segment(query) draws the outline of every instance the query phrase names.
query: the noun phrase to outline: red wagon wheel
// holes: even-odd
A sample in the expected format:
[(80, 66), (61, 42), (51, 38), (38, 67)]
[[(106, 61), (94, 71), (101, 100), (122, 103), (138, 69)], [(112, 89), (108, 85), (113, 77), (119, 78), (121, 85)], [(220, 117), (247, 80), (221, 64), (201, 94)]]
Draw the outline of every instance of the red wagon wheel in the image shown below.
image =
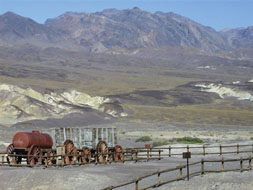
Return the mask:
[(81, 162), (84, 164), (89, 164), (91, 161), (92, 155), (91, 154), (91, 150), (87, 147), (83, 147), (82, 149)]
[(52, 165), (56, 164), (56, 160), (55, 153), (52, 149), (51, 151), (48, 151), (47, 154), (47, 165), (51, 166)]
[(27, 157), (27, 164), (31, 165), (32, 166), (41, 164), (42, 160), (42, 153), (40, 147), (37, 145), (32, 145), (29, 149)]
[(67, 140), (64, 142), (65, 150), (65, 163), (69, 165), (70, 164), (74, 164), (77, 159), (78, 159), (78, 154), (76, 153), (78, 153), (77, 149), (74, 145), (73, 141), (69, 140)]
[(114, 161), (116, 162), (123, 161), (124, 163), (124, 154), (123, 149), (120, 145), (116, 145), (115, 147), (114, 156)]
[(13, 144), (12, 144), (8, 145), (8, 146), (6, 150), (7, 158), (7, 163), (10, 164), (20, 164), (22, 160), (22, 157), (18, 156), (13, 156), (15, 153), (15, 149)]
[(97, 145), (96, 151), (97, 155), (96, 157), (98, 162), (100, 163), (104, 163), (107, 162), (109, 154), (109, 151), (107, 143), (104, 141), (99, 141), (99, 143)]

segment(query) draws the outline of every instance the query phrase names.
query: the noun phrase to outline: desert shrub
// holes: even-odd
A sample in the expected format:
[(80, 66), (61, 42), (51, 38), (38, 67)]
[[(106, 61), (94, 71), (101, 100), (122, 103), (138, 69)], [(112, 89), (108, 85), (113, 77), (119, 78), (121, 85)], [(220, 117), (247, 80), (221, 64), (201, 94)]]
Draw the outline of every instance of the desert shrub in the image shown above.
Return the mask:
[(203, 143), (205, 142), (201, 139), (196, 137), (184, 137), (182, 138), (176, 138), (175, 140), (176, 142), (185, 143), (193, 144), (198, 143)]
[(163, 146), (163, 145), (167, 145), (170, 144), (166, 141), (156, 141), (152, 143), (152, 147)]
[(136, 142), (143, 142), (152, 141), (151, 137), (147, 136), (143, 136), (141, 137), (137, 139), (136, 138)]

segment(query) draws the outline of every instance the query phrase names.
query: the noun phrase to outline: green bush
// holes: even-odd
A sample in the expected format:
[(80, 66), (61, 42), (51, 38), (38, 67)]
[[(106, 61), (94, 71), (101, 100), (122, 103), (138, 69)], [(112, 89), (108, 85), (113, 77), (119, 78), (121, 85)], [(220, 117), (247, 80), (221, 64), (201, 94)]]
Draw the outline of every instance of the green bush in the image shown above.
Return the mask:
[(136, 142), (143, 142), (152, 141), (151, 137), (147, 136), (143, 136), (141, 137), (137, 139), (136, 138)]
[(176, 138), (175, 141), (177, 142), (191, 144), (199, 143), (203, 143), (205, 142), (201, 139), (196, 137), (185, 137), (181, 138)]
[(163, 146), (163, 145), (167, 145), (170, 144), (166, 141), (156, 141), (152, 143), (152, 147)]

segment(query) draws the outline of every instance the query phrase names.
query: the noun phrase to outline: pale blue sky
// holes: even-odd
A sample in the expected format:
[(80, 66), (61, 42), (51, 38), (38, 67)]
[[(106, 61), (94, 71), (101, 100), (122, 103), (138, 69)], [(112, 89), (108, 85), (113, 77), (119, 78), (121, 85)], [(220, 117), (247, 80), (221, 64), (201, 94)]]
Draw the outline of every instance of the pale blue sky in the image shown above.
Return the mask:
[(204, 25), (210, 26), (217, 30), (220, 30), (224, 28), (231, 28), (253, 26), (253, 0), (0, 0), (0, 14), (10, 11), (14, 12), (23, 16), (29, 17), (40, 23), (44, 23), (47, 18), (54, 18), (68, 11), (81, 12), (97, 12), (108, 8), (125, 9), (132, 8), (136, 6), (144, 10), (152, 12), (160, 11), (167, 12), (173, 12), (189, 18)]

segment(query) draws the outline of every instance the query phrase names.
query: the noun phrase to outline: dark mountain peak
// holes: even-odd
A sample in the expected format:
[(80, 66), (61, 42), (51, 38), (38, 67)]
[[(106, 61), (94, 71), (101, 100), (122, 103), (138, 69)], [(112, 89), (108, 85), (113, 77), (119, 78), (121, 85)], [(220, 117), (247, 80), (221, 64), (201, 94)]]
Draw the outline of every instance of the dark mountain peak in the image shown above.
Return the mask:
[(25, 43), (28, 43), (31, 39), (34, 41), (44, 41), (48, 43), (48, 42), (58, 38), (59, 32), (49, 28), (46, 26), (42, 24), (40, 24), (29, 18), (21, 16), (12, 12), (8, 12), (0, 16), (0, 39), (6, 41), (13, 42), (11, 43), (16, 42), (19, 40), (24, 40)]
[(9, 11), (1, 15), (2, 16), (8, 17), (11, 16), (21, 16), (16, 14), (16, 13)]
[(135, 11), (143, 11), (138, 7), (133, 7), (132, 10)]
[(17, 21), (21, 22), (23, 21), (27, 21), (31, 22), (36, 23), (36, 22), (29, 18), (21, 16), (17, 14), (10, 11), (7, 12), (2, 15), (0, 15), (0, 19), (3, 23), (3, 21), (13, 22)]

